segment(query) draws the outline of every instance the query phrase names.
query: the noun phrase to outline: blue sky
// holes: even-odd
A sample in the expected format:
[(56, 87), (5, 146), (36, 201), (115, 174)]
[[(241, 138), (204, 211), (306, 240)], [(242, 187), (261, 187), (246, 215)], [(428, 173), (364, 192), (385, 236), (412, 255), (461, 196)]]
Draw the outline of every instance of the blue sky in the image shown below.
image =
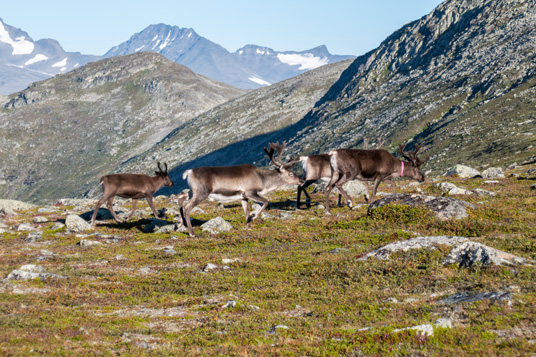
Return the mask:
[(193, 29), (200, 35), (232, 52), (247, 44), (253, 44), (269, 47), (277, 51), (295, 50), (302, 51), (324, 44), (332, 54), (361, 55), (376, 47), (390, 34), (404, 25), (429, 13), (443, 1), (436, 0), (301, 0), (289, 1), (277, 0), (263, 1), (241, 0), (193, 0), (189, 1), (175, 0), (107, 0), (80, 1), (66, 0), (28, 0), (24, 1), (1, 1), (0, 16), (6, 24), (25, 30), (34, 41), (44, 38), (57, 39), (66, 51), (88, 54), (101, 55), (114, 46), (126, 41), (134, 34), (141, 31), (149, 25), (160, 23)]

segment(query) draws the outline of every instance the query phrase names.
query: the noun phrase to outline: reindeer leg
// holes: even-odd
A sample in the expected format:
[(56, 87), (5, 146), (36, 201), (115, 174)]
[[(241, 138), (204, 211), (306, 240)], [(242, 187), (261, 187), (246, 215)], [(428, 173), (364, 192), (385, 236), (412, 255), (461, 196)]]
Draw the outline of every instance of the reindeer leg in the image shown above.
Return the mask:
[(370, 199), (370, 203), (372, 203), (374, 202), (377, 190), (378, 187), (381, 181), (381, 179), (380, 177), (376, 177), (374, 181), (374, 184), (371, 198)]
[(250, 228), (250, 223), (254, 220), (258, 218), (265, 210), (268, 205), (268, 200), (263, 197), (259, 196), (256, 191), (249, 191), (244, 194), (244, 197), (251, 200), (256, 202), (263, 203), (262, 207), (261, 208), (256, 214), (252, 214), (251, 216), (247, 217), (246, 224), (247, 224), (247, 228)]
[(309, 209), (311, 206), (310, 201), (311, 203), (311, 198), (307, 192), (306, 189), (308, 187), (313, 183), (316, 181), (314, 180), (307, 180), (300, 186), (298, 186), (297, 198), (297, 202), (296, 209), (299, 210), (300, 208), (300, 198), (302, 190), (306, 197), (306, 204)]
[(112, 196), (108, 198), (107, 202), (107, 206), (108, 210), (109, 210), (116, 221), (117, 223), (121, 223), (121, 221), (113, 209), (113, 203), (114, 197), (112, 194)]
[(250, 226), (250, 221), (254, 219), (252, 218), (250, 218), (249, 206), (249, 202), (247, 198), (245, 198), (241, 200), (241, 203), (245, 214), (246, 220), (246, 228), (248, 229), (252, 228)]
[(330, 181), (326, 187), (325, 189), (326, 203), (326, 213), (330, 215), (331, 215), (329, 201), (329, 197), (333, 188), (338, 181), (340, 177), (339, 173), (335, 171), (332, 171), (332, 173)]
[(396, 194), (396, 182), (393, 180), (389, 180), (391, 184), (392, 188), (392, 193), (395, 194)]
[(130, 219), (133, 215), (136, 210), (137, 204), (137, 199), (132, 199), (132, 208), (130, 213), (126, 220), (127, 221), (131, 220)]
[(107, 199), (104, 195), (103, 196), (97, 203), (94, 210), (91, 220), (91, 226), (93, 226), (95, 225), (95, 221), (99, 210), (101, 206)]
[(364, 182), (367, 192), (364, 196), (365, 202), (368, 202), (370, 198), (370, 186), (368, 182), (369, 181), (364, 181)]
[(146, 197), (148, 203), (156, 219), (160, 219), (156, 210), (155, 209), (153, 201), (153, 197), (152, 194), (147, 194)]
[[(342, 194), (345, 199), (346, 200), (348, 205), (350, 208), (353, 207), (353, 203), (350, 197), (347, 193), (343, 188), (342, 186), (347, 182), (350, 181), (350, 176), (345, 174), (336, 184), (335, 186), (337, 187), (340, 193), (339, 196)], [(339, 198), (339, 204), (340, 202), (340, 196)]]
[(199, 196), (193, 195), (187, 205), (182, 208), (184, 208), (183, 213), (183, 221), (185, 225), (188, 229), (190, 237), (194, 237), (195, 236), (194, 231), (192, 227), (190, 216), (190, 212), (193, 208), (210, 196), (207, 194)]

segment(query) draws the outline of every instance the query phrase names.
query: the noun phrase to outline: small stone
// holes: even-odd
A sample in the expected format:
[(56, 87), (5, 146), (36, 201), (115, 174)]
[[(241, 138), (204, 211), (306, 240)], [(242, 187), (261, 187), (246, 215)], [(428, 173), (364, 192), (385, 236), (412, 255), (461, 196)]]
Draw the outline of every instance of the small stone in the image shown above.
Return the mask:
[(260, 307), (253, 305), (249, 305), (246, 307), (250, 310), (255, 311), (260, 311)]
[(222, 309), (231, 308), (235, 307), (236, 305), (236, 301), (232, 300), (228, 301), (223, 307), (222, 305)]
[(230, 230), (233, 229), (232, 225), (230, 224), (222, 218), (221, 217), (217, 217), (201, 225), (201, 227), (203, 231), (207, 231), (213, 233), (221, 232), (221, 231), (225, 232)]
[(83, 239), (77, 244), (83, 247), (101, 246), (104, 245), (104, 244), (98, 241), (91, 240), (87, 239)]
[(473, 168), (463, 165), (455, 165), (455, 166), (449, 169), (448, 170), (444, 175), (445, 176), (452, 176), (457, 175), (458, 177), (467, 178), (472, 178), (476, 177), (481, 176), (480, 172), (477, 170)]
[(489, 167), (491, 168), (488, 168), (482, 172), (482, 177), (485, 179), (493, 179), (504, 178), (505, 176), (503, 171), (502, 168), (493, 167)]
[(453, 327), (452, 322), (452, 320), (447, 318), (440, 318), (434, 322), (434, 324), (436, 327), (447, 328), (451, 328)]
[(178, 254), (177, 251), (174, 250), (172, 246), (167, 246), (166, 248), (165, 246), (163, 250), (164, 254), (169, 255), (174, 255)]
[(471, 191), (474, 195), (482, 197), (489, 196), (496, 196), (496, 193), (491, 191), (486, 190), (478, 188), (475, 189)]
[(45, 223), (49, 221), (48, 218), (42, 216), (38, 216), (33, 218), (33, 223)]
[(30, 232), (32, 233), (28, 233), (26, 237), (24, 239), (26, 242), (31, 243), (41, 240), (42, 238), (43, 233), (41, 232)]
[(92, 229), (91, 225), (86, 221), (77, 215), (68, 215), (66, 219), (65, 224), (68, 230), (75, 233), (90, 230)]
[(30, 225), (26, 223), (22, 223), (17, 227), (17, 231), (22, 232), (33, 232), (37, 231), (37, 229)]
[(433, 326), (429, 324), (423, 324), (425, 325), (421, 325), (405, 328), (399, 329), (395, 329), (394, 332), (398, 332), (408, 330), (415, 330), (424, 335), (429, 336), (433, 336), (434, 334), (433, 330)]
[(229, 264), (236, 263), (240, 262), (240, 259), (236, 258), (232, 259), (223, 258), (222, 261), (223, 264)]
[(202, 270), (205, 272), (219, 268), (220, 267), (216, 265), (211, 263), (209, 263), (205, 265)]
[(119, 261), (126, 260), (127, 260), (127, 258), (120, 254), (118, 255), (116, 255), (115, 259)]
[(392, 297), (388, 298), (385, 300), (384, 301), (388, 303), (398, 304), (400, 302), (395, 298)]

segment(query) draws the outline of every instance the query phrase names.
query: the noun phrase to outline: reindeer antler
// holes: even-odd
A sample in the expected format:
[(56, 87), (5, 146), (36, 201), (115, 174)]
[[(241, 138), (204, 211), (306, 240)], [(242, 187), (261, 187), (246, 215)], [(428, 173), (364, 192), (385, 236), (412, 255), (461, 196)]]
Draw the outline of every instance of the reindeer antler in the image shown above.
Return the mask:
[(377, 144), (376, 149), (380, 149), (383, 145), (385, 141), (385, 139), (380, 137), (380, 138), (377, 139)]
[(427, 162), (430, 158), (429, 157), (424, 160), (420, 160), (417, 156), (417, 152), (422, 148), (422, 145), (416, 144), (415, 146), (415, 150), (409, 153), (408, 152), (409, 157), (405, 155), (403, 151), (405, 147), (405, 143), (404, 145), (400, 144), (399, 147), (400, 154), (406, 159), (412, 163), (412, 165), (417, 167), (422, 165)]
[(168, 167), (167, 163), (164, 163), (165, 170), (162, 169), (161, 164), (160, 162), (157, 162), (157, 167), (158, 165), (159, 172), (164, 173), (168, 173)]
[(399, 144), (399, 152), (402, 156), (403, 157), (407, 160), (411, 162), (413, 162), (413, 160), (404, 153), (404, 151), (406, 144)]
[(273, 156), (274, 156), (275, 151), (273, 147), (270, 147), (270, 148), (269, 152), (267, 148), (264, 148), (264, 150), (270, 159), (273, 164), (279, 167), (283, 164), (276, 162)]

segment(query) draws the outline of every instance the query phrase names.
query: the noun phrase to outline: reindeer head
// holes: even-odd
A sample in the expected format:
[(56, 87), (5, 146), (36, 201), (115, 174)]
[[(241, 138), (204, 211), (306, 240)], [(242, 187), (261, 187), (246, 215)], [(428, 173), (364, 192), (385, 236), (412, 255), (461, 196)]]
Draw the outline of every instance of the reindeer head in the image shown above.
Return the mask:
[(419, 159), (417, 156), (417, 152), (421, 149), (422, 145), (415, 144), (415, 150), (407, 155), (404, 153), (405, 145), (399, 144), (399, 150), (400, 154), (407, 160), (414, 169), (413, 172), (412, 178), (416, 179), (417, 181), (422, 182), (425, 180), (424, 174), (420, 170), (420, 166), (427, 162), (429, 159), (429, 157), (423, 160)]
[(159, 161), (157, 164), (158, 166), (158, 170), (160, 171), (155, 171), (155, 174), (165, 180), (165, 186), (171, 187), (175, 184), (171, 180), (168, 174), (168, 168), (167, 163), (164, 163), (165, 170), (162, 170), (160, 163)]
[[(275, 143), (269, 143), (268, 146), (270, 150), (264, 149), (271, 161), (277, 168), (277, 169), (281, 175), (281, 177), (287, 184), (291, 184), (302, 185), (304, 182), (304, 180), (300, 178), (291, 171), (290, 171), (295, 164), (300, 161), (299, 156), (290, 159), (288, 162), (284, 163), (281, 161), (282, 153), (286, 146), (286, 142), (283, 142), (280, 146), (279, 141)], [(279, 154), (277, 159), (274, 158), (275, 150)]]

